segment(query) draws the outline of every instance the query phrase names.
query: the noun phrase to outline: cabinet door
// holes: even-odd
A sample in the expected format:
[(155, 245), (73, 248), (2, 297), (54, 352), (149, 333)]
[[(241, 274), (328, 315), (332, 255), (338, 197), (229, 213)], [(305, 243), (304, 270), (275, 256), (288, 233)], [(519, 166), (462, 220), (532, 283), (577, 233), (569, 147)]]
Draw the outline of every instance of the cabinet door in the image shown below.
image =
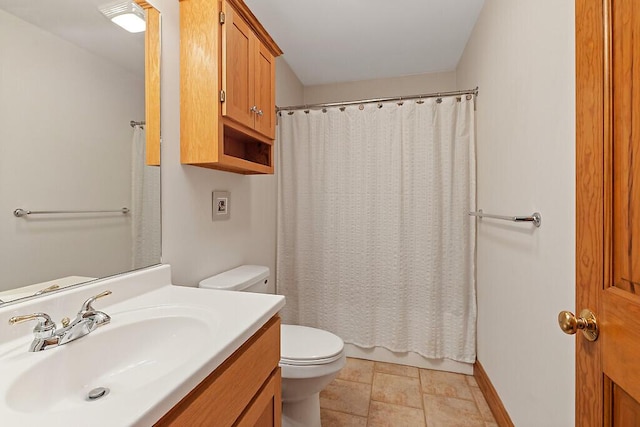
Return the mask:
[(257, 131), (271, 139), (275, 139), (275, 64), (274, 57), (263, 44), (257, 41), (255, 52), (255, 103), (261, 113), (256, 114), (255, 128)]
[(222, 115), (230, 118), (250, 128), (254, 128), (254, 119), (256, 115), (252, 110), (254, 106), (255, 64), (254, 57), (256, 38), (249, 26), (227, 3), (223, 1), (223, 11), (225, 15), (225, 22), (222, 26), (222, 87), (225, 93), (226, 100), (222, 103)]
[(281, 373), (279, 367), (277, 370), (265, 384), (261, 390), (255, 397), (247, 409), (237, 422), (235, 427), (281, 427)]

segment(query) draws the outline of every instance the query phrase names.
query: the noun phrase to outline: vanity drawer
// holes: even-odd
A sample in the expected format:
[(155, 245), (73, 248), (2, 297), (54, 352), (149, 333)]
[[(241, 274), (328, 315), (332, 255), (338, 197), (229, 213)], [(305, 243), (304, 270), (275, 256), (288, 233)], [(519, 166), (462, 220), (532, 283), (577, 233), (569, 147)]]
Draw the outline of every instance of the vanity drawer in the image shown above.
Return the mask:
[(250, 404), (254, 398), (263, 387), (277, 369), (280, 357), (280, 319), (277, 314), (271, 319), (234, 353), (163, 417), (154, 425), (159, 426), (179, 426), (190, 425), (223, 427), (232, 426)]

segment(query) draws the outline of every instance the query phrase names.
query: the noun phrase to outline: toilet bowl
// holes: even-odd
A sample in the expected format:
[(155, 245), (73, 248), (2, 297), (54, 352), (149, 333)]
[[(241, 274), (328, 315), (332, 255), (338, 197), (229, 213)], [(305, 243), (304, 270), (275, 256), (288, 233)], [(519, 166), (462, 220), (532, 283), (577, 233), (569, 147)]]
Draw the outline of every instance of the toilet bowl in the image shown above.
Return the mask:
[[(282, 381), (282, 427), (320, 427), (320, 416), (319, 393), (335, 378), (346, 363), (343, 340), (328, 331), (304, 326), (282, 324), (281, 329), (281, 357), (279, 365), (281, 369)], [(199, 288), (266, 293), (270, 273), (268, 267), (251, 265), (244, 265), (208, 278), (199, 283)]]

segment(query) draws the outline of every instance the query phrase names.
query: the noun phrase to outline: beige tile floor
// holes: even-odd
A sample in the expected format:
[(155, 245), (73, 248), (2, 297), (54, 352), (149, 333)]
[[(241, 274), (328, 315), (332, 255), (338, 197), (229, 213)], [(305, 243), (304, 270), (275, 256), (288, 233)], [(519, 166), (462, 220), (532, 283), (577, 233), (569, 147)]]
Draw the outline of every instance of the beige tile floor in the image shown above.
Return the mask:
[(347, 364), (339, 375), (320, 395), (322, 427), (497, 427), (495, 420), (474, 378), (466, 375), (422, 369), (412, 367), (352, 358), (347, 358)]

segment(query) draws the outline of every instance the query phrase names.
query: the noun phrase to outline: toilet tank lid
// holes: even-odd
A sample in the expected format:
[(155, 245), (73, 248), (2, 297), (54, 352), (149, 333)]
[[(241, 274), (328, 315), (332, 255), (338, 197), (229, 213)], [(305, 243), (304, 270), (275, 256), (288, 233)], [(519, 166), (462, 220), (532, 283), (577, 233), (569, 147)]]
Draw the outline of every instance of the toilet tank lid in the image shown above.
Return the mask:
[(229, 290), (234, 290), (238, 291), (243, 290), (265, 279), (269, 276), (270, 272), (269, 268), (265, 266), (251, 265), (243, 265), (210, 277), (199, 282), (199, 287), (203, 288)]

